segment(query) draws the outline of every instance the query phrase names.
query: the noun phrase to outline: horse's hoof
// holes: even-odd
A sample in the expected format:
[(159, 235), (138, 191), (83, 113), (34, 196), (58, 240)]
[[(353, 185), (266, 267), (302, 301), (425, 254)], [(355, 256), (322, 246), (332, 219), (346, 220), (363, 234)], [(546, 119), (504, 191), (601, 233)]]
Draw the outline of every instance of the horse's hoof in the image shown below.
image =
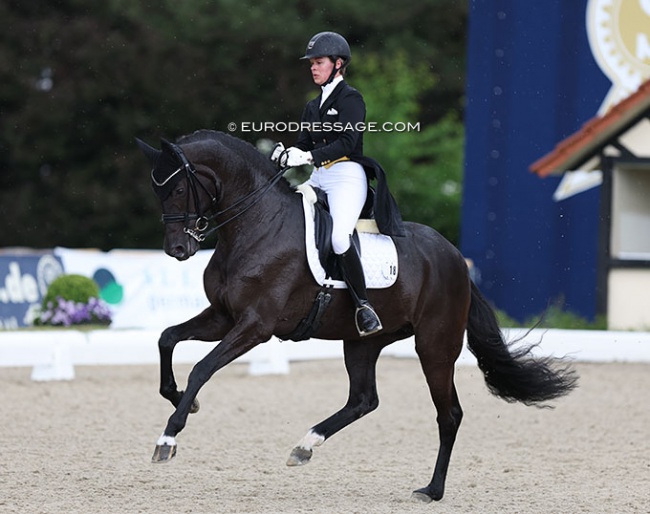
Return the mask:
[(152, 463), (162, 463), (170, 461), (176, 454), (177, 449), (177, 445), (172, 445), (165, 444), (161, 445), (157, 445), (155, 449), (154, 453), (152, 457)]
[(411, 500), (415, 502), (422, 503), (430, 503), (435, 500), (440, 500), (442, 497), (442, 495), (438, 498), (433, 497), (427, 490), (426, 488), (422, 488), (414, 491), (411, 496)]
[(291, 452), (287, 462), (287, 466), (298, 466), (306, 464), (309, 462), (312, 456), (313, 452), (311, 449), (307, 449), (300, 447), (295, 447)]

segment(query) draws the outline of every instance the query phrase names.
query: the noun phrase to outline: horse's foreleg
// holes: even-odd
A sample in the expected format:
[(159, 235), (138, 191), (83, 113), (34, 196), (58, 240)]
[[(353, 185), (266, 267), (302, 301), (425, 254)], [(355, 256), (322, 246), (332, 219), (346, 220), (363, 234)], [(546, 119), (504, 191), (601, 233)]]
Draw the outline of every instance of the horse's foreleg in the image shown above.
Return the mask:
[(176, 454), (176, 435), (184, 428), (189, 414), (192, 410), (198, 392), (214, 373), (259, 344), (271, 338), (271, 332), (265, 330), (260, 319), (256, 317), (244, 326), (238, 325), (225, 335), (218, 345), (194, 366), (189, 376), (186, 390), (180, 395), (176, 409), (169, 419), (166, 427), (157, 444), (152, 460), (154, 462), (163, 462), (171, 459)]
[(376, 386), (376, 363), (382, 348), (388, 343), (379, 338), (373, 338), (368, 340), (356, 341), (344, 341), (344, 348), (345, 363), (350, 385), (348, 401), (343, 408), (327, 419), (311, 428), (292, 451), (287, 462), (287, 466), (296, 466), (308, 463), (313, 453), (313, 448), (320, 445), (327, 439), (353, 422), (377, 408), (379, 401)]
[(176, 344), (184, 338), (176, 336), (175, 332), (181, 325), (165, 328), (159, 339), (158, 343), (160, 358), (160, 386), (159, 391), (162, 396), (170, 401), (173, 405), (177, 405), (182, 395), (178, 390), (173, 371), (172, 362), (173, 352)]
[[(205, 341), (215, 341), (221, 339), (233, 324), (211, 307), (184, 323), (164, 329), (158, 342), (160, 357), (160, 394), (177, 407), (184, 392), (178, 390), (173, 371), (172, 362), (173, 352), (177, 343), (181, 341), (195, 339)], [(196, 401), (190, 412), (198, 412), (198, 401)]]

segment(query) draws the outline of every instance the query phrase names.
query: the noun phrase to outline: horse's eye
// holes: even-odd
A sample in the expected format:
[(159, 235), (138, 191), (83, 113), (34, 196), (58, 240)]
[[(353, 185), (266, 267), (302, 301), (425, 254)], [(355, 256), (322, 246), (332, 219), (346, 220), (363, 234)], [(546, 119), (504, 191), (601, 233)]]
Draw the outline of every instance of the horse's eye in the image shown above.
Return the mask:
[(180, 196), (184, 194), (185, 192), (184, 188), (182, 187), (178, 187), (174, 192), (174, 193), (176, 196)]

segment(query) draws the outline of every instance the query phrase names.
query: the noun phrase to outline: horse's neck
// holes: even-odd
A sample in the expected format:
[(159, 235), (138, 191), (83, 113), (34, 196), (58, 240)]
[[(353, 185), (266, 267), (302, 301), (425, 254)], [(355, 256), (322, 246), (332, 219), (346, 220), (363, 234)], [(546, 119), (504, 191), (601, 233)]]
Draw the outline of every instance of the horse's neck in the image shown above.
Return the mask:
[[(264, 186), (268, 184), (271, 177), (263, 176), (261, 180), (243, 181), (235, 187), (232, 183), (228, 194), (223, 196), (228, 200), (221, 205), (218, 210), (228, 209), (241, 199), (253, 191), (260, 189), (259, 196), (254, 195), (229, 211), (216, 221), (220, 224), (234, 216), (238, 216), (219, 230), (219, 239), (223, 249), (233, 249), (255, 251), (259, 246), (268, 245), (268, 241), (273, 238), (286, 239), (287, 233), (295, 224), (295, 220), (302, 220), (299, 214), (300, 204), (297, 197), (284, 183), (276, 183), (267, 190), (263, 191)], [(236, 215), (253, 202), (255, 203), (240, 216)], [(224, 184), (224, 190), (228, 189), (228, 185)]]
[[(222, 196), (220, 203), (220, 210), (225, 210), (230, 209), (238, 211), (236, 204), (243, 198), (250, 194), (254, 194), (255, 190), (261, 190), (269, 181), (271, 177), (245, 168), (238, 168), (225, 171), (217, 171), (216, 175), (221, 182)], [(265, 196), (270, 195), (270, 190), (265, 193)], [(248, 204), (244, 200), (243, 205)]]

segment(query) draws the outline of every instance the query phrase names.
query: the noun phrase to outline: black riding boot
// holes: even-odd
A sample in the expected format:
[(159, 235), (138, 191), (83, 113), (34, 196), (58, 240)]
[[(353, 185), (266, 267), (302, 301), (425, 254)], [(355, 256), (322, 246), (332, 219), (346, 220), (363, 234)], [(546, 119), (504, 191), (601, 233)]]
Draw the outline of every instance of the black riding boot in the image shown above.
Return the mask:
[(353, 242), (351, 242), (350, 248), (344, 253), (338, 256), (339, 265), (344, 278), (356, 307), (355, 320), (356, 326), (358, 331), (361, 336), (366, 336), (382, 330), (382, 326), (379, 318), (367, 299), (366, 284), (361, 261), (359, 255)]

